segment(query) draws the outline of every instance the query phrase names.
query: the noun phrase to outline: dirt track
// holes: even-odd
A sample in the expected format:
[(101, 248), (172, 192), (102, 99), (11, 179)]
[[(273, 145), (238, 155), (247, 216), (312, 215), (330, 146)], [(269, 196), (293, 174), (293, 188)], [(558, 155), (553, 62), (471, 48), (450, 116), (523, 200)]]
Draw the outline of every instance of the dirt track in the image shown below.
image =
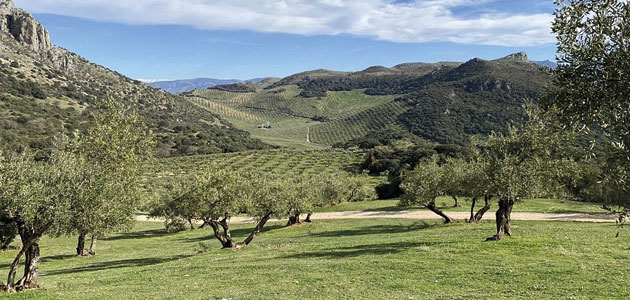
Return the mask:
[[(344, 219), (363, 219), (386, 218), (415, 219), (440, 219), (440, 217), (429, 211), (397, 211), (393, 212), (379, 211), (366, 212), (362, 211), (349, 211), (347, 212), (338, 212), (316, 213), (311, 217), (315, 220)], [(564, 213), (560, 214), (548, 213), (513, 212), (511, 216), (513, 220), (536, 221), (555, 221), (578, 222), (615, 222), (617, 216), (613, 215), (594, 215), (574, 213)], [(447, 215), (457, 220), (467, 220), (470, 214), (466, 212), (448, 212)], [(253, 218), (243, 217), (232, 217), (230, 223), (243, 223), (254, 222)], [(136, 220), (143, 221), (153, 221), (162, 222), (164, 219), (152, 219), (140, 214)], [(487, 212), (484, 217), (485, 220), (494, 220), (495, 217), (493, 212)]]

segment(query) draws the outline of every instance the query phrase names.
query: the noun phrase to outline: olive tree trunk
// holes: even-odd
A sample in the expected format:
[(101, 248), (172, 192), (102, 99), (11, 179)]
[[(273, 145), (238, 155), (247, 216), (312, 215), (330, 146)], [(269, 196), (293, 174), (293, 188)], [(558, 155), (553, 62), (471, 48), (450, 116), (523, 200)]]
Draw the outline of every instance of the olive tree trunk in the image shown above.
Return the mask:
[(309, 223), (311, 223), (312, 222), (311, 217), (313, 213), (308, 213), (304, 221), (304, 222)]
[(272, 212), (270, 212), (261, 218), (252, 232), (244, 241), (238, 244), (239, 247), (248, 245), (254, 239), (256, 235), (260, 233), (267, 222), (271, 218)]
[(261, 218), (251, 233), (243, 242), (237, 243), (234, 242), (231, 235), (228, 220), (228, 216), (221, 221), (211, 220), (207, 223), (213, 230), (214, 235), (217, 240), (221, 243), (224, 249), (228, 248), (233, 249), (237, 249), (247, 245), (254, 239), (256, 235), (260, 233), (267, 222), (270, 220), (272, 213), (269, 213)]
[(214, 235), (217, 240), (221, 243), (223, 248), (233, 248), (235, 244), (232, 239), (228, 223), (227, 222), (227, 217), (220, 221), (211, 220), (207, 223), (213, 230)]
[(477, 212), (474, 217), (474, 223), (479, 223), (482, 219), (485, 213), (491, 209), (491, 206), (490, 201), (492, 197), (490, 196), (485, 196), (484, 199), (485, 203), (484, 207)]
[(486, 239), (486, 241), (497, 241), (501, 239), (506, 235), (511, 237), (511, 227), (510, 229), (511, 214), (514, 203), (514, 198), (504, 198), (499, 200), (499, 208), (496, 213), (496, 224), (497, 232), (495, 236)]
[(85, 242), (86, 234), (84, 233), (80, 233), (78, 236), (76, 252), (77, 254), (77, 256), (87, 256), (87, 254), (85, 250)]
[(473, 197), (471, 202), (470, 215), (470, 219), (469, 217), (468, 223), (474, 223), (475, 218), (474, 217), (475, 213), (474, 209), (476, 204), (477, 198), (478, 197)]
[(17, 284), (18, 288), (21, 290), (38, 288), (39, 266), (41, 261), (40, 254), (40, 250), (38, 242), (34, 242), (30, 246), (25, 253), (25, 262), (24, 273), (23, 277)]
[(485, 204), (476, 214), (474, 210), (476, 204), (477, 198), (477, 197), (472, 198), (472, 203), (470, 212), (471, 214), (468, 222), (471, 223), (475, 224), (479, 223), (482, 219), (485, 213), (491, 208), (490, 201), (491, 197), (489, 196), (485, 196), (484, 198)]
[(287, 226), (293, 226), (291, 225), (301, 224), (300, 218), (300, 214), (299, 212), (294, 215), (289, 217), (289, 219), (287, 223)]
[[(23, 226), (19, 226), (19, 232), (23, 247), (18, 253), (10, 266), (7, 282), (5, 289), (10, 292), (17, 290), (22, 290), (26, 289), (37, 288), (38, 275), (40, 259), (40, 251), (38, 241), (50, 225), (46, 225), (42, 231), (37, 232), (32, 228), (27, 228)], [(23, 277), (16, 283), (15, 279), (21, 259), (25, 254), (25, 265)]]
[(453, 220), (443, 212), (436, 207), (435, 202), (436, 201), (429, 202), (426, 206), (428, 209), (438, 215), (444, 219), (444, 224), (448, 224), (453, 222)]
[(93, 256), (96, 255), (96, 248), (98, 236), (97, 234), (93, 234), (91, 238), (91, 242), (90, 247), (88, 253), (88, 254)]

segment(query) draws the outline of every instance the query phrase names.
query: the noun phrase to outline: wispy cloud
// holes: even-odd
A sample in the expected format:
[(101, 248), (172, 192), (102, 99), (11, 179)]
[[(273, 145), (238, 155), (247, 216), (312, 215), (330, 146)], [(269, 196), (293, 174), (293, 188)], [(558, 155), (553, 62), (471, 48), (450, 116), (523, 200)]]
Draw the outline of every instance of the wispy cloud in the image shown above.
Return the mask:
[(472, 7), (491, 0), (412, 0), (408, 1), (380, 0), (136, 0), (16, 0), (17, 5), (35, 13), (48, 13), (81, 17), (96, 20), (120, 22), (131, 24), (165, 24), (190, 26), (211, 30), (240, 30), (307, 35), (331, 35), (344, 34), (370, 37), (376, 39), (397, 42), (422, 42), (441, 41), (471, 44), (509, 46), (532, 46), (553, 43), (554, 39), (550, 31), (551, 22), (553, 18), (552, 14), (492, 13), (464, 18), (453, 13), (454, 9), (464, 6)]

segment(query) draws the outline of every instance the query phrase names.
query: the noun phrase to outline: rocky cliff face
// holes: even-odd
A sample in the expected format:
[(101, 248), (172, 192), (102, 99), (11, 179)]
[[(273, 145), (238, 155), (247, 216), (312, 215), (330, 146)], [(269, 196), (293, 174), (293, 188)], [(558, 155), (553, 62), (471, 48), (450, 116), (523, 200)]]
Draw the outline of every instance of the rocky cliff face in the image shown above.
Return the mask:
[(47, 55), (49, 51), (53, 49), (53, 46), (49, 37), (49, 34), (42, 25), (38, 22), (29, 14), (24, 10), (16, 8), (12, 0), (0, 0), (0, 31), (10, 34), (16, 40), (28, 48), (42, 55)]

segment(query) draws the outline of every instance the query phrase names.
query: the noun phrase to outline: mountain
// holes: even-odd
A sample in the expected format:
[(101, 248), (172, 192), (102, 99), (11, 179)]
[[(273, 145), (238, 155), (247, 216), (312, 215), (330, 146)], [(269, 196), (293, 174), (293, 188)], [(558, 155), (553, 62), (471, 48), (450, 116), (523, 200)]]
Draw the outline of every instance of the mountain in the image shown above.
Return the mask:
[(116, 72), (92, 63), (69, 51), (53, 46), (48, 33), (44, 27), (25, 11), (18, 8), (9, 0), (0, 0), (0, 147), (16, 149), (27, 147), (44, 153), (51, 148), (51, 137), (58, 134), (82, 129), (89, 120), (87, 112), (97, 109), (100, 101), (109, 98), (123, 102), (139, 112), (146, 120), (156, 134), (159, 143), (158, 156), (167, 156), (238, 151), (270, 147), (257, 140), (251, 138), (247, 132), (235, 128), (217, 115), (192, 104), (181, 97), (175, 96), (126, 77)]
[(356, 145), (362, 140), (385, 136), (398, 137), (411, 135), (437, 143), (465, 145), (473, 134), (487, 134), (492, 131), (505, 132), (509, 124), (523, 121), (522, 104), (526, 101), (536, 101), (553, 81), (551, 71), (530, 61), (525, 53), (520, 52), (495, 60), (472, 59), (464, 63), (454, 62), (426, 63), (405, 63), (393, 67), (375, 66), (356, 72), (339, 72), (321, 69), (299, 73), (261, 85), (249, 85), (239, 84), (194, 91), (184, 94), (190, 102), (222, 116), (236, 126), (269, 143), (277, 145), (304, 148), (319, 148), (334, 145)]
[(247, 82), (259, 83), (267, 78), (257, 78), (248, 80), (244, 80), (230, 79), (226, 80), (209, 78), (199, 78), (195, 79), (174, 80), (170, 81), (163, 81), (145, 82), (152, 86), (174, 94), (186, 92), (198, 89), (204, 89), (213, 87), (221, 85), (228, 85), (238, 83), (249, 83)]
[(544, 60), (546, 61), (533, 61), (533, 63), (534, 63), (541, 66), (547, 67), (553, 70), (555, 70), (556, 69), (558, 65), (557, 62), (555, 62), (548, 60)]

